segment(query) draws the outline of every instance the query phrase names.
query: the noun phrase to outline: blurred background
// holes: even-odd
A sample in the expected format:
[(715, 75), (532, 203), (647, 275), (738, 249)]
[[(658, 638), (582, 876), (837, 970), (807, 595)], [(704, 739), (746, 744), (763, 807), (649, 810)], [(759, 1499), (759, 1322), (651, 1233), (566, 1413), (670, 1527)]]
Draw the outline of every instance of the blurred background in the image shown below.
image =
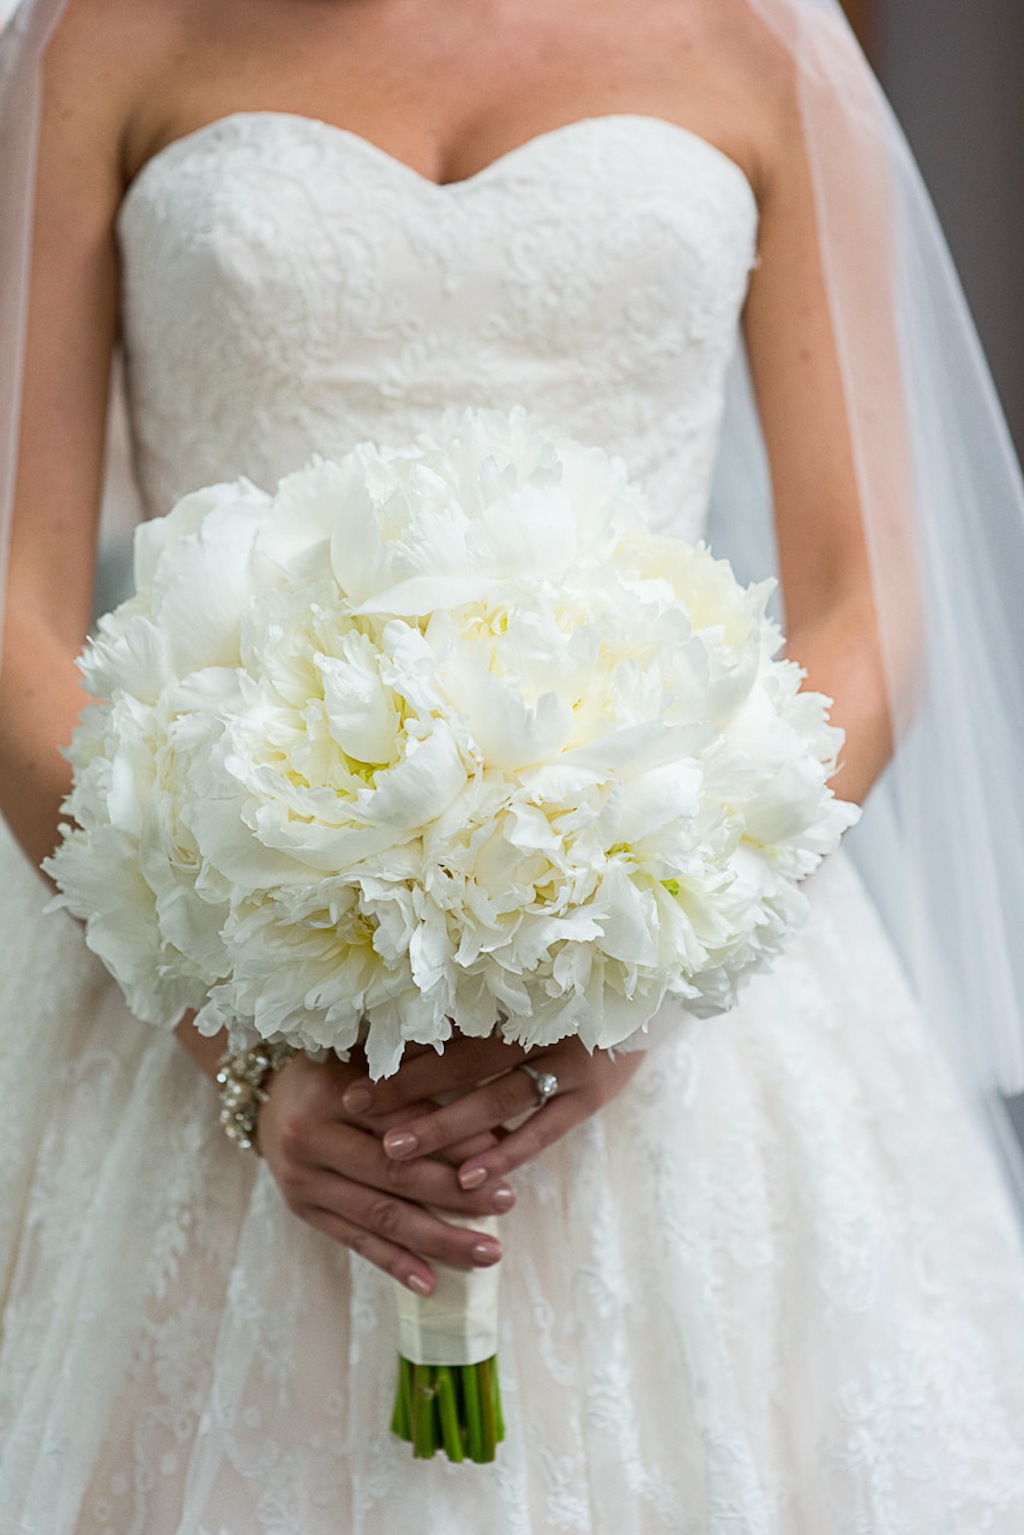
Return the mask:
[(1018, 0), (846, 0), (847, 11), (907, 133), (937, 207), (986, 350), (1020, 457), (1024, 452), (1024, 8)]

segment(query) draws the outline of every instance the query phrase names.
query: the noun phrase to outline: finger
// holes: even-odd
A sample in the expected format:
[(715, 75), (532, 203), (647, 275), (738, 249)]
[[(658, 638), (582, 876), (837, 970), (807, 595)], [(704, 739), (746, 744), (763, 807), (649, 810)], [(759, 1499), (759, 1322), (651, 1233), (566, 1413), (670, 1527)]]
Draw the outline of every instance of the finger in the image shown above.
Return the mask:
[[(288, 1157), (292, 1160), (311, 1167), (326, 1165), (340, 1169), (337, 1158), (345, 1155), (346, 1142), (343, 1131), (353, 1129), (374, 1137), (379, 1143), (388, 1128), (403, 1123), (405, 1116), (398, 1110), (389, 1115), (374, 1116), (342, 1114), (340, 1118), (332, 1113), (319, 1121), (319, 1128), (307, 1115), (292, 1113), (283, 1120), (278, 1133)], [(445, 1152), (444, 1161), (456, 1164), (473, 1155), (481, 1154), (496, 1144), (496, 1136), (485, 1132)], [(430, 1101), (414, 1105), (413, 1112), (419, 1116), (428, 1115), (438, 1106)], [(324, 1138), (332, 1127), (337, 1133), (329, 1143), (331, 1150), (330, 1156), (324, 1150)], [(273, 1162), (277, 1160), (268, 1144), (266, 1149)], [(512, 1201), (507, 1201), (503, 1208), (509, 1208)], [(265, 1134), (263, 1140), (270, 1141)]]
[[(407, 1109), (396, 1109), (386, 1114), (346, 1115), (346, 1123), (366, 1130), (381, 1139), (389, 1129), (402, 1126), (411, 1118), (425, 1117), (437, 1111), (438, 1103), (431, 1101), (424, 1101), (412, 1105)], [(443, 1155), (446, 1161), (458, 1163), (470, 1156), (484, 1152), (496, 1144), (498, 1136), (491, 1130), (467, 1138), (465, 1142), (445, 1148)]]
[(406, 1107), (400, 1107), (380, 1112), (375, 1109), (359, 1113), (353, 1112), (347, 1105), (343, 1106), (343, 1121), (367, 1129), (380, 1138), (391, 1127), (402, 1123), (409, 1118), (414, 1116), (418, 1117), (431, 1113), (437, 1106), (433, 1100), (423, 1099)]
[(473, 1136), (445, 1148), (442, 1154), (444, 1160), (456, 1166), (469, 1158), (480, 1155), (496, 1146), (506, 1132), (500, 1126), (496, 1130)]
[[(373, 1104), (368, 1112), (354, 1112), (352, 1102), (345, 1101), (347, 1090), (354, 1084), (366, 1079), (364, 1063), (350, 1063), (331, 1060), (322, 1063), (309, 1061), (300, 1056), (285, 1069), (291, 1072), (304, 1074), (312, 1087), (312, 1096), (306, 1103), (307, 1112), (312, 1105), (318, 1118), (367, 1125), (381, 1133), (392, 1122), (385, 1105), (383, 1111)], [(427, 1112), (433, 1105), (431, 1100), (424, 1098), (418, 1108), (418, 1112)], [(401, 1111), (392, 1111), (392, 1119), (396, 1112), (401, 1118)]]
[(531, 1078), (525, 1072), (509, 1071), (453, 1102), (387, 1131), (383, 1138), (384, 1151), (391, 1159), (402, 1160), (412, 1157), (433, 1156), (446, 1148), (507, 1123), (530, 1111), (537, 1104), (537, 1089)]
[(506, 1072), (526, 1055), (521, 1046), (507, 1044), (495, 1035), (480, 1039), (456, 1036), (447, 1043), (441, 1056), (432, 1050), (405, 1061), (393, 1077), (374, 1082), (368, 1077), (358, 1078), (347, 1087), (343, 1100), (347, 1111), (363, 1113), (381, 1113), (407, 1107), (419, 1100), (432, 1098), (476, 1084), (488, 1077)]
[(503, 1251), (498, 1239), (483, 1231), (449, 1225), (438, 1216), (419, 1205), (341, 1177), (324, 1181), (309, 1202), (309, 1207), (331, 1211), (372, 1236), (404, 1249), (424, 1260), (432, 1260), (462, 1269), (488, 1268), (500, 1260)]
[(387, 1274), (419, 1296), (428, 1296), (435, 1287), (435, 1277), (431, 1267), (415, 1254), (360, 1228), (330, 1209), (313, 1207), (302, 1214), (307, 1223), (326, 1234)]
[[(396, 1109), (384, 1114), (358, 1114), (346, 1113), (345, 1122), (367, 1130), (381, 1139), (389, 1128), (401, 1126), (413, 1117), (423, 1117), (434, 1112), (439, 1106), (430, 1100), (411, 1105), (408, 1109)], [(492, 1131), (469, 1137), (464, 1143), (446, 1148), (444, 1154), (445, 1160), (458, 1162), (489, 1149), (496, 1143), (497, 1137)]]
[(348, 1126), (325, 1125), (317, 1138), (315, 1156), (283, 1176), (286, 1192), (312, 1200), (309, 1191), (323, 1174), (340, 1178), (385, 1194), (396, 1194), (409, 1201), (432, 1206), (465, 1217), (507, 1213), (515, 1203), (515, 1191), (500, 1179), (468, 1191), (458, 1184), (455, 1167), (450, 1161), (425, 1157), (403, 1162), (388, 1157), (376, 1137)]
[(567, 1092), (551, 1099), (522, 1125), (508, 1134), (490, 1151), (474, 1156), (458, 1168), (458, 1182), (466, 1190), (489, 1187), (494, 1180), (503, 1180), (508, 1174), (536, 1157), (544, 1150), (589, 1116), (590, 1111), (582, 1094)]

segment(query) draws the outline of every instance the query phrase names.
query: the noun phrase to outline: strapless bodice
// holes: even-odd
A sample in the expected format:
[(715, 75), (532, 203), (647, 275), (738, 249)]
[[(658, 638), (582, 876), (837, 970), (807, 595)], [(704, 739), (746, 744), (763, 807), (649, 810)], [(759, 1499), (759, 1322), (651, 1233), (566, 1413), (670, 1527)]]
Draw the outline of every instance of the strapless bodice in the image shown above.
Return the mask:
[(551, 427), (619, 453), (648, 486), (659, 524), (691, 537), (701, 528), (723, 408), (724, 385), (755, 250), (758, 209), (740, 166), (705, 140), (660, 118), (617, 116), (583, 120), (534, 138), (466, 181), (440, 187), (352, 133), (315, 119), (263, 111), (226, 116), (170, 144), (147, 163), (127, 192), (118, 220), (124, 273), (123, 327), (137, 471), (148, 512), (160, 514), (191, 488), (243, 474), (266, 487), (317, 452), (337, 456), (362, 438), (398, 444), (433, 424), (448, 405), (524, 406)]

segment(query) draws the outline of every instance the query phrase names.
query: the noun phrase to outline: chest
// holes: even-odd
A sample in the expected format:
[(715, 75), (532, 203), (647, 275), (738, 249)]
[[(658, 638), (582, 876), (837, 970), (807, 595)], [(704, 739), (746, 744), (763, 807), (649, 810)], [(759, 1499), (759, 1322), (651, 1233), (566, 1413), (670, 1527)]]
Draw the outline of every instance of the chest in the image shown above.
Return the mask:
[(172, 141), (233, 112), (268, 110), (320, 118), (361, 136), (428, 179), (442, 184), (469, 179), (518, 145), (577, 119), (618, 114), (654, 116), (674, 122), (716, 145), (752, 177), (755, 154), (749, 104), (707, 24), (708, 6), (687, 0), (558, 0), (478, 0), (440, 4), (435, 0), (310, 0), (297, 17), (294, 5), (265, 0), (246, 10), (244, 27), (236, 4), (204, 5), (203, 26), (189, 29), (186, 42), (143, 95), (127, 136), (130, 173)]

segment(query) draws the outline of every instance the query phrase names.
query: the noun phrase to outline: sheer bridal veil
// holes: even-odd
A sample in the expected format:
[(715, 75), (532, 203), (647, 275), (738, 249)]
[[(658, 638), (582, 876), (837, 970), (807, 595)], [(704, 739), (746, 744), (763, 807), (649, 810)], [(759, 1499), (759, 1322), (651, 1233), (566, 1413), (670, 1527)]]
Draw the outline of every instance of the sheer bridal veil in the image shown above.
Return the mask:
[[(953, 267), (906, 144), (834, 0), (748, 0), (752, 26), (766, 27), (792, 59), (808, 160), (816, 192), (819, 237), (842, 373), (898, 743), (897, 752), (850, 842), (930, 1021), (972, 1095), (986, 1107), (1008, 1171), (1024, 1199), (1020, 1152), (1002, 1119), (1002, 1095), (1024, 1092), (1024, 933), (1024, 795), (1024, 486)], [(21, 0), (0, 41), (0, 528), (8, 528), (14, 481), (41, 55), (63, 0)], [(721, 454), (716, 537), (750, 578), (772, 563), (770, 488), (753, 405), (738, 367)]]

